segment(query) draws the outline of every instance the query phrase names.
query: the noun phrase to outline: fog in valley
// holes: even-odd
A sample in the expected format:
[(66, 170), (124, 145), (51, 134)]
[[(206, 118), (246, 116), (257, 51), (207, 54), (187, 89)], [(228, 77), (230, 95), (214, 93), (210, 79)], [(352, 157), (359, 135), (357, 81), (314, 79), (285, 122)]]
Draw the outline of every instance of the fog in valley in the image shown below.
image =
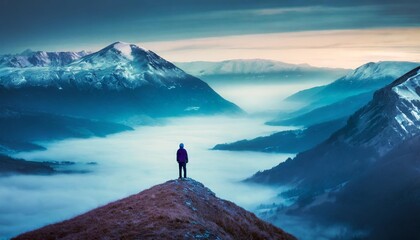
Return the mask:
[[(125, 238), (248, 239), (350, 240), (363, 239), (420, 239), (420, 22), (415, 10), (420, 7), (420, 1), (292, 1), (81, 1), (0, 1), (2, 43), (0, 47), (0, 240), (49, 238)], [(185, 151), (176, 156), (182, 142), (188, 153), (187, 180), (179, 179), (179, 166), (184, 167)], [(216, 198), (202, 186), (214, 192)]]
[[(289, 106), (282, 106), (281, 99), (297, 91), (317, 84), (316, 83), (292, 85), (283, 84), (271, 85), (219, 85), (215, 87), (216, 91), (246, 110), (247, 114), (239, 116), (208, 116), (159, 119), (156, 124), (147, 126), (137, 126), (134, 131), (123, 132), (103, 138), (73, 139), (51, 142), (40, 142), (48, 149), (44, 151), (22, 152), (12, 156), (34, 161), (76, 162), (75, 164), (61, 167), (61, 170), (81, 172), (76, 173), (39, 176), (15, 175), (0, 177), (0, 236), (11, 237), (20, 233), (73, 217), (97, 207), (139, 192), (150, 187), (178, 177), (178, 165), (175, 159), (175, 154), (179, 143), (183, 142), (189, 154), (190, 161), (187, 166), (188, 176), (201, 182), (219, 197), (229, 200), (246, 209), (258, 213), (260, 204), (288, 204), (277, 195), (282, 189), (259, 185), (240, 182), (258, 171), (271, 168), (295, 154), (223, 151), (209, 150), (216, 144), (229, 142), (261, 136), (284, 130), (293, 129), (289, 126), (270, 126), (263, 124), (275, 116), (275, 108), (281, 110)], [(291, 223), (282, 222), (286, 231), (288, 225), (294, 230), (297, 220), (290, 219)]]
[[(315, 79), (310, 82), (307, 81), (294, 83), (284, 82), (254, 83), (239, 84), (237, 83), (225, 83), (230, 81), (209, 82), (209, 85), (226, 99), (235, 103), (248, 113), (252, 114), (255, 113), (266, 113), (275, 115), (277, 111), (288, 111), (299, 107), (299, 105), (289, 103), (287, 104), (280, 102), (284, 99), (292, 94), (302, 90), (325, 84), (325, 79)], [(336, 79), (329, 79), (328, 83), (332, 81)]]
[[(136, 126), (135, 130), (111, 135), (105, 138), (73, 139), (39, 143), (48, 149), (44, 151), (22, 152), (12, 156), (34, 161), (69, 161), (77, 164), (66, 166), (61, 166), (62, 170), (80, 171), (80, 173), (62, 174), (42, 176), (12, 175), (0, 177), (0, 236), (11, 237), (23, 232), (72, 217), (107, 203), (139, 192), (152, 186), (178, 177), (178, 166), (175, 160), (175, 154), (180, 142), (184, 143), (191, 159), (187, 166), (188, 176), (201, 182), (222, 198), (227, 199), (251, 211), (261, 204), (281, 201), (276, 196), (280, 190), (259, 185), (246, 184), (240, 181), (252, 176), (257, 171), (271, 168), (294, 154), (276, 154), (252, 152), (210, 151), (215, 144), (235, 141), (239, 139), (252, 138), (291, 128), (292, 127), (269, 126), (263, 124), (274, 115), (263, 117), (250, 117), (250, 115), (234, 116), (209, 116), (160, 119), (158, 124), (150, 126)], [(278, 97), (275, 93), (283, 91), (283, 96), (295, 91), (296, 87), (289, 88), (283, 85), (275, 87), (258, 88), (252, 87), (235, 92), (228, 85), (225, 92), (219, 92), (222, 96), (227, 95), (239, 105), (252, 110), (263, 110), (267, 103), (280, 104)], [(262, 108), (255, 108), (258, 104)]]

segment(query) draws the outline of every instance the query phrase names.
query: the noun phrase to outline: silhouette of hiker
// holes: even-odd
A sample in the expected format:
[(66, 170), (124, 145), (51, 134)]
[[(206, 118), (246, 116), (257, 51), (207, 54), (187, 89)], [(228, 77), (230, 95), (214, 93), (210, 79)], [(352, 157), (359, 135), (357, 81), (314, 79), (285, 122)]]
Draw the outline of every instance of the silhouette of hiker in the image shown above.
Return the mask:
[(182, 143), (179, 144), (179, 148), (177, 151), (177, 161), (179, 165), (179, 177), (181, 180), (182, 176), (182, 168), (184, 172), (184, 178), (188, 177), (187, 176), (186, 173), (186, 165), (188, 162), (188, 156), (187, 152), (184, 148), (184, 144)]

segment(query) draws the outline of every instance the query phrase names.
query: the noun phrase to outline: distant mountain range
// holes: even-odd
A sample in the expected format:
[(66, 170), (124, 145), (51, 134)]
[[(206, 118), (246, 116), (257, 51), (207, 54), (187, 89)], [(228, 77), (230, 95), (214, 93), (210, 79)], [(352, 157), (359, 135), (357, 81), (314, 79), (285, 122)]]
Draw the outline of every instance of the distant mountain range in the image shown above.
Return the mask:
[(89, 54), (90, 53), (85, 51), (77, 52), (53, 52), (37, 51), (27, 50), (20, 54), (16, 54), (0, 55), (0, 67), (24, 68), (31, 67), (45, 67), (49, 66), (51, 67), (64, 66)]
[(121, 239), (268, 239), (291, 240), (296, 238), (280, 229), (259, 219), (253, 214), (237, 206), (233, 203), (219, 198), (202, 184), (191, 179), (184, 180), (172, 180), (123, 199), (113, 202), (68, 220), (25, 233), (13, 238), (17, 240), (22, 239)]
[(349, 72), (351, 70), (336, 68), (326, 68), (314, 67), (307, 64), (291, 64), (278, 61), (261, 59), (236, 59), (217, 62), (200, 61), (192, 62), (178, 62), (174, 64), (190, 74), (201, 78), (212, 84), (247, 84), (282, 83), (300, 83), (308, 81), (315, 81), (325, 83), (329, 82)]
[[(0, 106), (13, 107), (37, 111), (102, 120), (122, 121), (134, 116), (142, 115), (155, 116), (171, 116), (193, 114), (238, 113), (242, 110), (232, 103), (228, 102), (215, 92), (204, 82), (197, 78), (187, 74), (171, 63), (163, 59), (151, 51), (146, 50), (132, 44), (117, 42), (101, 50), (84, 56), (76, 53), (63, 55), (50, 53), (40, 61), (32, 61), (30, 65), (26, 64), (27, 58), (14, 57), (21, 60), (21, 63), (0, 68)], [(63, 64), (69, 55), (74, 56), (76, 60), (67, 64)], [(63, 58), (52, 65), (53, 56), (62, 56)]]
[[(163, 59), (153, 52), (129, 43), (116, 42), (96, 52), (59, 52), (27, 51), (20, 54), (0, 56), (0, 152), (6, 154), (24, 151), (44, 149), (38, 142), (75, 137), (82, 138), (96, 136), (104, 136), (109, 134), (133, 129), (124, 125), (149, 123), (152, 118), (160, 117), (205, 114), (235, 114), (243, 112), (240, 108), (224, 99), (203, 81), (186, 73), (171, 63)], [(28, 164), (22, 161), (18, 164)]]
[[(345, 125), (348, 117), (372, 99), (374, 83), (381, 85), (389, 81), (388, 78), (392, 78), (396, 74), (409, 67), (418, 65), (417, 63), (405, 62), (380, 62), (375, 64), (371, 63), (366, 64), (345, 76), (330, 84), (323, 86), (313, 88), (299, 92), (290, 97), (285, 101), (306, 101), (311, 102), (311, 98), (316, 100), (330, 95), (330, 99), (334, 99), (332, 95), (348, 94), (350, 95), (355, 92), (359, 92), (359, 94), (336, 101), (321, 107), (315, 107), (311, 104), (297, 111), (282, 116), (279, 121), (275, 120), (267, 123), (275, 126), (276, 124), (287, 125), (304, 126), (304, 128), (296, 130), (279, 132), (271, 135), (248, 140), (242, 140), (235, 142), (216, 145), (213, 149), (218, 150), (248, 151), (279, 152), (295, 153), (307, 150), (327, 139), (331, 134)], [(336, 94), (333, 92), (338, 90), (338, 86), (344, 88)], [(354, 83), (356, 76), (359, 76), (357, 85)]]
[(303, 125), (307, 126), (319, 123), (349, 116), (356, 110), (364, 105), (371, 100), (374, 91), (385, 86), (412, 69), (420, 65), (419, 63), (411, 62), (382, 62), (372, 63), (372, 62), (361, 66), (348, 74), (329, 84), (301, 91), (285, 99), (285, 102), (303, 105), (303, 107), (290, 113), (282, 114), (275, 119), (268, 122), (268, 124), (275, 125)]
[[(300, 153), (294, 159), (290, 159), (269, 170), (257, 173), (247, 181), (287, 186), (291, 189), (282, 193), (283, 197), (298, 199), (294, 205), (284, 210), (290, 214), (309, 214), (320, 219), (326, 219), (343, 223), (349, 223), (357, 227), (368, 228), (373, 239), (394, 238), (402, 236), (406, 239), (411, 239), (419, 233), (418, 222), (418, 217), (414, 219), (418, 223), (411, 223), (413, 216), (419, 216), (420, 210), (420, 184), (418, 172), (419, 164), (418, 151), (420, 131), (420, 67), (417, 67), (385, 87), (375, 92), (372, 100), (352, 115), (345, 126), (333, 134), (325, 141), (315, 147)], [(344, 211), (338, 213), (333, 210), (339, 209)]]
[[(358, 167), (365, 167), (371, 163), (374, 159), (381, 157), (403, 141), (420, 133), (420, 120), (419, 115), (420, 103), (420, 99), (418, 91), (420, 87), (419, 76), (418, 72), (419, 66), (405, 75), (386, 87), (376, 92), (371, 102), (352, 115), (345, 126), (321, 144), (307, 151), (300, 153), (295, 159), (287, 161), (270, 170), (256, 174), (251, 180), (259, 182), (275, 183), (290, 182), (299, 182), (299, 175), (305, 175), (305, 181), (301, 182), (298, 186), (304, 186), (305, 182), (315, 188), (316, 182), (311, 180), (307, 174), (313, 174), (316, 179), (329, 168), (347, 172), (329, 177), (337, 177), (336, 181), (324, 181), (324, 179), (318, 179), (319, 182), (317, 188), (324, 189), (335, 186), (346, 181), (346, 177), (353, 176)], [(302, 172), (301, 163), (307, 167), (311, 166), (312, 172)], [(359, 158), (364, 159), (373, 159), (368, 161), (354, 161)], [(316, 171), (317, 167), (326, 169), (322, 171)], [(315, 162), (315, 158), (320, 159)], [(275, 173), (279, 171), (283, 174)]]

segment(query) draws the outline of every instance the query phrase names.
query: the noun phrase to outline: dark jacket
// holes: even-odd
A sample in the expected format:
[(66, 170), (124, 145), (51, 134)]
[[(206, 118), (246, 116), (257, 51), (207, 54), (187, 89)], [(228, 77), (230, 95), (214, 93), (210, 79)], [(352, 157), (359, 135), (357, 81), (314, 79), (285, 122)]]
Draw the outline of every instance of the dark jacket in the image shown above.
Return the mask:
[(180, 163), (188, 163), (188, 156), (187, 152), (184, 148), (180, 148), (179, 150), (178, 148), (177, 155), (177, 162)]

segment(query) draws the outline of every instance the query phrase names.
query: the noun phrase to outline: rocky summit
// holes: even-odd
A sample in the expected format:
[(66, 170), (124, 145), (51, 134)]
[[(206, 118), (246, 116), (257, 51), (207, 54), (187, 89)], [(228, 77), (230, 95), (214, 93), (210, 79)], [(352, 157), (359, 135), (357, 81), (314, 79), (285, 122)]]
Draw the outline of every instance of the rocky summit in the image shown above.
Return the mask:
[(123, 199), (113, 202), (71, 219), (44, 227), (18, 236), (13, 239), (41, 239), (45, 240), (50, 239), (285, 239), (295, 239), (295, 237), (272, 225), (257, 218), (254, 214), (247, 211), (231, 202), (218, 198), (213, 192), (197, 181), (190, 179), (184, 180), (172, 180)]

